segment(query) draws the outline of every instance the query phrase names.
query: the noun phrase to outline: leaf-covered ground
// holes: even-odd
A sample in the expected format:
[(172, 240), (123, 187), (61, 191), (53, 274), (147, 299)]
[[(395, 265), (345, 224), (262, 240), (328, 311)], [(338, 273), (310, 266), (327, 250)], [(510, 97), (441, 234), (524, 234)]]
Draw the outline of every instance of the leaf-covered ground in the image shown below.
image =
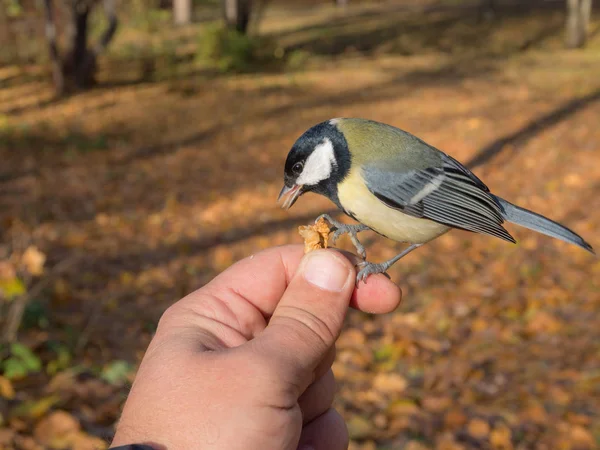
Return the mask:
[[(600, 21), (592, 23), (592, 41), (585, 51), (562, 50), (562, 10), (506, 11), (490, 21), (464, 9), (414, 11), (379, 8), (349, 10), (347, 14), (306, 11), (284, 25), (275, 13), (262, 26), (288, 50), (307, 56), (304, 71), (217, 76), (178, 66), (163, 79), (138, 79), (141, 68), (129, 59), (134, 75), (109, 65), (123, 57), (115, 52), (104, 62), (101, 86), (89, 92), (55, 102), (44, 74), (37, 68), (0, 68), (0, 216), (3, 242), (34, 244), (46, 257), (47, 284), (29, 306), (18, 340), (41, 359), (42, 370), (18, 380), (0, 379), (0, 448), (94, 448), (109, 440), (128, 386), (162, 311), (180, 297), (198, 287), (238, 259), (272, 245), (301, 241), (296, 229), (332, 207), (326, 199), (304, 197), (288, 212), (274, 204), (280, 187), (284, 157), (295, 139), (309, 126), (335, 116), (360, 116), (405, 128), (471, 166), (496, 194), (562, 222), (600, 248)], [(389, 271), (405, 292), (399, 311), (380, 318), (352, 311), (339, 342), (335, 371), (340, 386), (336, 404), (347, 420), (354, 449), (591, 449), (600, 446), (600, 260), (579, 249), (510, 225), (518, 245), (455, 230), (410, 255)], [(377, 261), (393, 256), (402, 246), (371, 235), (367, 240), (370, 259)], [(124, 32), (120, 40), (138, 38)]]

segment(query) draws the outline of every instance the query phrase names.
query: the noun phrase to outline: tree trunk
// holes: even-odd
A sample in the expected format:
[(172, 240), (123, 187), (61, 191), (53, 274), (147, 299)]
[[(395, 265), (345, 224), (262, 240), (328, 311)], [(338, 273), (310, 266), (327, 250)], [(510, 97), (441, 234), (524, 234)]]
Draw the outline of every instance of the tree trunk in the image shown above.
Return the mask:
[(585, 46), (587, 38), (587, 31), (591, 14), (592, 0), (567, 0), (567, 10), (566, 33), (565, 43), (567, 48), (580, 48)]
[(87, 51), (87, 43), (88, 21), (90, 9), (86, 4), (84, 7), (78, 8), (73, 8), (74, 21), (75, 27), (75, 36), (73, 48), (73, 52), (76, 62), (84, 61), (83, 60)]
[(54, 18), (53, 0), (44, 0), (46, 15), (46, 34), (52, 66), (53, 77), (57, 93), (60, 95), (69, 90), (76, 89), (85, 89), (94, 85), (97, 65), (97, 56), (104, 51), (113, 38), (118, 25), (115, 0), (104, 0), (103, 2), (108, 25), (98, 42), (91, 50), (88, 46), (89, 17), (92, 10), (100, 0), (71, 0), (71, 23), (68, 28), (67, 32), (71, 47), (62, 60), (57, 43), (57, 35)]
[(173, 9), (174, 23), (177, 25), (185, 25), (191, 23), (192, 9), (192, 0), (173, 0)]
[(250, 19), (251, 7), (251, 0), (222, 0), (223, 15), (226, 26), (231, 29), (234, 29), (241, 33), (246, 33)]
[(586, 37), (589, 30), (589, 26), (591, 17), (592, 9), (592, 0), (582, 0), (582, 16), (584, 24), (584, 28), (586, 32)]

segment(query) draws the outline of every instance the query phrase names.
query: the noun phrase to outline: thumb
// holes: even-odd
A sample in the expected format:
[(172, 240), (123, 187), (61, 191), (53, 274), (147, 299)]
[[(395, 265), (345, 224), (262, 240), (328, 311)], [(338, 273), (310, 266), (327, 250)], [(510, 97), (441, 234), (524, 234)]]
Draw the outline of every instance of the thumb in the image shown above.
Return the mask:
[(291, 383), (299, 388), (298, 396), (314, 379), (314, 373), (321, 360), (325, 357), (340, 333), (354, 288), (355, 272), (351, 263), (341, 254), (333, 250), (317, 250), (305, 255), (275, 310), (266, 329), (254, 340), (255, 348), (274, 363), (284, 380)]

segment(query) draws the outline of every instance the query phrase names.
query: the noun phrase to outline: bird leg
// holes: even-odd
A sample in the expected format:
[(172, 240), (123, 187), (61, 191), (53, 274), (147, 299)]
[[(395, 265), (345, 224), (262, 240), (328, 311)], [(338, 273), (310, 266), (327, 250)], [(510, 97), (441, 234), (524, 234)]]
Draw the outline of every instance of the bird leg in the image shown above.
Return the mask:
[(348, 234), (359, 255), (364, 259), (366, 259), (366, 251), (364, 247), (357, 238), (357, 233), (362, 231), (371, 230), (368, 226), (361, 224), (352, 225), (350, 224), (345, 224), (335, 220), (329, 214), (322, 214), (315, 221), (315, 223), (322, 219), (326, 220), (335, 230), (335, 231), (332, 237), (332, 244), (343, 234)]
[(397, 255), (391, 259), (385, 262), (381, 263), (372, 263), (365, 261), (358, 264), (358, 267), (362, 269), (357, 273), (356, 281), (357, 285), (360, 280), (365, 281), (369, 275), (374, 274), (382, 273), (386, 275), (385, 273), (393, 264), (406, 255), (419, 247), (424, 244), (413, 244)]

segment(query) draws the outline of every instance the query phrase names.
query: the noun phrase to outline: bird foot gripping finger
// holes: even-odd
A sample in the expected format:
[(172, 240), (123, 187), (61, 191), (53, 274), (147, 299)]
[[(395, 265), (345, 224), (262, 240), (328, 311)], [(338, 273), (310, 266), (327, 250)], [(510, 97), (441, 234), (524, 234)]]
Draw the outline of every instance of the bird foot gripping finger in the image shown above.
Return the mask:
[(380, 264), (372, 263), (365, 261), (358, 264), (357, 267), (360, 268), (356, 278), (356, 285), (361, 281), (365, 282), (369, 275), (378, 274), (380, 273), (385, 275), (390, 280), (390, 276), (385, 272), (389, 267), (386, 263)]
[(321, 214), (315, 221), (315, 223), (322, 219), (327, 221), (335, 230), (331, 239), (333, 245), (341, 235), (348, 234), (359, 255), (364, 259), (366, 259), (366, 251), (364, 247), (358, 239), (357, 234), (359, 232), (369, 230), (368, 226), (361, 224), (353, 225), (349, 224), (345, 224), (335, 220), (327, 214)]
[(351, 225), (341, 224), (336, 229), (332, 237), (332, 243), (335, 243), (336, 241), (341, 235), (346, 234), (348, 235), (358, 254), (362, 259), (366, 259), (366, 250), (357, 237), (357, 233), (366, 229), (361, 225)]

